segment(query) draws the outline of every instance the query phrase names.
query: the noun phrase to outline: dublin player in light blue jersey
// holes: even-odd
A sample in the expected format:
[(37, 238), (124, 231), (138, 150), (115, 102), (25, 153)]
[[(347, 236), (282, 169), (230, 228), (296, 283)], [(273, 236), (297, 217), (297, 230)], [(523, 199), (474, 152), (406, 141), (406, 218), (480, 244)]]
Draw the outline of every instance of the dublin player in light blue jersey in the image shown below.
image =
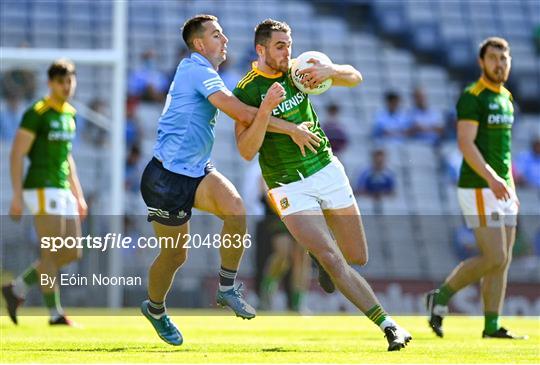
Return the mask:
[[(217, 171), (210, 163), (210, 155), (215, 137), (214, 126), (219, 109), (246, 127), (245, 133), (253, 133), (260, 127), (259, 123), (252, 123), (259, 109), (244, 105), (227, 89), (217, 72), (218, 67), (226, 58), (227, 40), (215, 16), (199, 15), (187, 20), (183, 27), (182, 36), (192, 55), (181, 61), (169, 91), (164, 109), (158, 125), (158, 134), (153, 157), (144, 171), (141, 182), (141, 192), (148, 209), (148, 221), (152, 222), (156, 235), (160, 237), (187, 237), (192, 207), (214, 214), (224, 221), (221, 234), (222, 240), (245, 236), (246, 230), (245, 208), (239, 194), (231, 182)], [(160, 252), (150, 267), (148, 282), (148, 299), (141, 304), (141, 311), (153, 326), (162, 340), (171, 345), (181, 345), (183, 341), (181, 333), (166, 313), (165, 300), (176, 271), (187, 259), (187, 250), (181, 241), (178, 247), (161, 247)], [(235, 286), (236, 274), (243, 254), (244, 244), (226, 245), (220, 246), (221, 265), (217, 303), (231, 308), (237, 316), (246, 319), (255, 318), (256, 312), (243, 298), (240, 291), (241, 285)], [(320, 140), (316, 135), (310, 132), (307, 124), (295, 125), (273, 117), (267, 130), (289, 135), (302, 151), (307, 148), (314, 151)], [(277, 82), (269, 91), (260, 107), (266, 112), (275, 108), (284, 98), (284, 90)]]

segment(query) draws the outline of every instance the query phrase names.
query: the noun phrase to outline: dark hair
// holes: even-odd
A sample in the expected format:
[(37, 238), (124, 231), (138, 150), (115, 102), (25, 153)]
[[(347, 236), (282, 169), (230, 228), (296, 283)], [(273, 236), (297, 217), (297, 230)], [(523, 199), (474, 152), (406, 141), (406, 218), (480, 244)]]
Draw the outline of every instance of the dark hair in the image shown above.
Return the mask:
[(332, 102), (327, 105), (327, 111), (330, 113), (336, 113), (340, 111), (340, 108), (338, 104)]
[(215, 16), (207, 14), (199, 14), (187, 20), (184, 24), (182, 28), (182, 36), (185, 43), (191, 51), (193, 48), (193, 38), (200, 36), (204, 32), (204, 28), (203, 23), (210, 21), (218, 21), (218, 18)]
[(398, 93), (394, 91), (387, 91), (384, 96), (386, 101), (388, 102), (399, 99), (400, 97)]
[(510, 52), (510, 49), (509, 44), (505, 39), (498, 37), (490, 37), (481, 42), (481, 43), (479, 47), (479, 56), (482, 60), (483, 59), (488, 47), (493, 47), (503, 51), (507, 51)]
[(254, 44), (255, 46), (259, 44), (262, 45), (266, 45), (266, 42), (272, 37), (272, 32), (277, 31), (284, 32), (288, 34), (292, 31), (291, 30), (288, 24), (284, 22), (281, 22), (270, 18), (263, 21), (257, 25), (255, 29)]
[(58, 59), (51, 64), (48, 70), (48, 79), (51, 80), (55, 79), (57, 77), (63, 77), (73, 75), (75, 75), (75, 65), (70, 61), (66, 59)]
[(129, 154), (131, 155), (133, 154), (140, 155), (141, 151), (141, 149), (139, 145), (134, 143), (130, 149)]

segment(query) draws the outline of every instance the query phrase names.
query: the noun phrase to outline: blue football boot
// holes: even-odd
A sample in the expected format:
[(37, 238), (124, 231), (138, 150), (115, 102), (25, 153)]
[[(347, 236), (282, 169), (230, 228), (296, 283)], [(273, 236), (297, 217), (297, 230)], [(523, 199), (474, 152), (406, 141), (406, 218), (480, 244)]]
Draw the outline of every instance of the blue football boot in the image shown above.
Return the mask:
[(177, 327), (166, 313), (159, 319), (153, 317), (148, 310), (149, 300), (144, 300), (141, 305), (141, 311), (144, 316), (148, 319), (156, 331), (158, 335), (162, 340), (171, 345), (178, 346), (183, 343), (183, 339), (181, 334)]
[(223, 307), (228, 306), (235, 312), (236, 316), (245, 319), (251, 319), (256, 316), (256, 312), (254, 308), (246, 302), (242, 295), (242, 288), (243, 284), (241, 283), (237, 288), (233, 288), (227, 291), (220, 291), (218, 287), (216, 300), (218, 305)]

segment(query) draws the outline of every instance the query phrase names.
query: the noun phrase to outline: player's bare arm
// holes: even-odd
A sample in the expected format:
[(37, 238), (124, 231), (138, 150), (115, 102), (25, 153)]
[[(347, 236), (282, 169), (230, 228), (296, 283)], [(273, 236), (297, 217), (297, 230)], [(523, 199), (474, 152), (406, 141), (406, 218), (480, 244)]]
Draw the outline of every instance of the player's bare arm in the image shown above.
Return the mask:
[(308, 61), (314, 65), (300, 72), (306, 75), (304, 85), (309, 88), (315, 88), (321, 83), (331, 77), (333, 86), (356, 87), (363, 79), (361, 73), (352, 66), (350, 65), (328, 64), (322, 63), (318, 60), (313, 58)]
[(490, 188), (498, 199), (507, 200), (511, 198), (512, 194), (511, 190), (507, 185), (504, 179), (498, 176), (496, 172), (486, 162), (474, 142), (478, 131), (478, 122), (470, 120), (459, 120), (457, 130), (458, 146), (466, 161), (480, 176), (486, 180)]
[(70, 171), (69, 176), (70, 188), (72, 193), (76, 199), (79, 213), (82, 220), (86, 217), (88, 210), (87, 204), (85, 200), (83, 192), (78, 176), (75, 162), (71, 153), (68, 157), (69, 169)]
[(284, 89), (280, 84), (276, 82), (271, 86), (263, 100), (253, 122), (250, 126), (239, 132), (240, 124), (238, 123), (235, 128), (237, 145), (242, 157), (247, 160), (251, 160), (257, 153), (263, 142), (270, 119), (271, 114), (273, 109), (279, 105), (285, 98), (286, 93)]
[[(240, 124), (248, 128), (255, 118), (258, 109), (243, 103), (230, 92), (218, 91), (209, 96), (208, 99), (215, 107), (221, 110)], [(319, 147), (320, 138), (309, 130), (309, 125), (297, 125), (271, 116), (267, 130), (269, 132), (285, 134), (289, 135), (291, 138), (299, 147), (302, 151), (306, 147), (311, 149), (312, 146)]]
[(22, 189), (23, 185), (22, 181), (23, 177), (24, 161), (25, 156), (28, 154), (35, 139), (35, 134), (27, 129), (20, 128), (17, 133), (13, 142), (10, 155), (10, 170), (13, 193), (12, 201), (9, 213), (13, 219), (19, 220), (23, 210), (23, 198)]

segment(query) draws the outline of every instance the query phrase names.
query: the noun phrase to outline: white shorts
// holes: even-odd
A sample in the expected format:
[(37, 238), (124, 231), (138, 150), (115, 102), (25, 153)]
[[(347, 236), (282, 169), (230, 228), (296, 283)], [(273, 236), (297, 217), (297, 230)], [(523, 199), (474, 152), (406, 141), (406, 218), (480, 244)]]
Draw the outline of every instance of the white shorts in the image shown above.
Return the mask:
[(33, 215), (41, 215), (45, 214), (50, 215), (75, 216), (79, 216), (76, 198), (73, 195), (69, 189), (51, 188), (39, 188), (37, 189), (23, 189), (23, 195), (24, 201), (27, 207)]
[(499, 200), (495, 197), (494, 193), (488, 188), (458, 188), (458, 198), (461, 209), (466, 221), (467, 227), (471, 228), (486, 227), (516, 226), (517, 222), (518, 206), (516, 197), (514, 197), (507, 201)]
[(340, 161), (335, 156), (332, 162), (316, 173), (308, 177), (295, 182), (271, 189), (267, 192), (270, 200), (277, 211), (282, 218), (288, 215), (302, 211), (335, 209), (339, 209), (348, 207), (355, 203), (354, 195), (348, 179), (345, 173), (344, 168)]

